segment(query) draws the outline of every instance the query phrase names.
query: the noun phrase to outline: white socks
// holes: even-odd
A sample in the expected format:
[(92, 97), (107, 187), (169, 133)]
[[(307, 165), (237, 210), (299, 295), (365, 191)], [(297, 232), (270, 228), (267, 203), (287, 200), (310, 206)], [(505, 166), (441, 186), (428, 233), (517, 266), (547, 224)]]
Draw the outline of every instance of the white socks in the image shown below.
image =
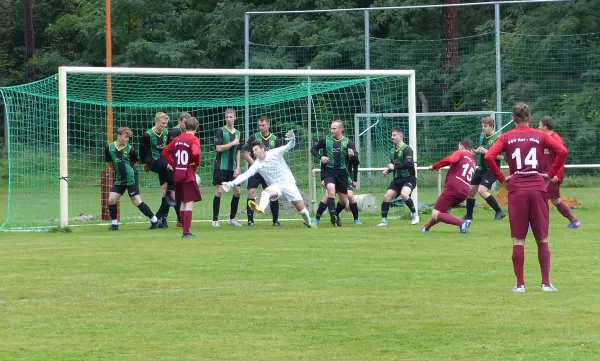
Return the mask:
[(261, 197), (259, 203), (259, 207), (264, 211), (269, 203), (270, 201), (270, 197), (271, 197), (269, 193), (265, 191), (262, 191), (261, 193)]
[(310, 216), (309, 211), (305, 208), (300, 211), (299, 212), (303, 219), (306, 223), (310, 223)]

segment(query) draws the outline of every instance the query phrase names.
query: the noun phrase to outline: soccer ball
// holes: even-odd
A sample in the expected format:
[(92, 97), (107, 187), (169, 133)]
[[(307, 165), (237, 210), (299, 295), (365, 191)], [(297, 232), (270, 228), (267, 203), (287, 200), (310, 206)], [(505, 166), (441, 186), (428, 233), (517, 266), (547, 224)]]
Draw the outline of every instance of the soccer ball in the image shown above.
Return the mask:
[(196, 181), (198, 185), (199, 186), (200, 186), (201, 180), (200, 176), (197, 174), (196, 175)]

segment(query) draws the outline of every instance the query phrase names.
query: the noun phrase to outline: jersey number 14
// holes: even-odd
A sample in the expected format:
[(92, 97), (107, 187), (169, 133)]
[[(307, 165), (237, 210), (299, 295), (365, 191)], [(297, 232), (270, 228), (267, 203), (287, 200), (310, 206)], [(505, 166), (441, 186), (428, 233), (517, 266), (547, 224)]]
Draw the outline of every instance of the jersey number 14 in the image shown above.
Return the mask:
[(536, 148), (531, 148), (529, 152), (526, 156), (524, 160), (524, 162), (522, 162), (521, 154), (521, 150), (520, 148), (516, 148), (514, 152), (512, 154), (510, 158), (515, 159), (516, 163), (517, 169), (522, 169), (523, 165), (523, 164), (531, 166), (532, 169), (536, 169), (538, 164)]

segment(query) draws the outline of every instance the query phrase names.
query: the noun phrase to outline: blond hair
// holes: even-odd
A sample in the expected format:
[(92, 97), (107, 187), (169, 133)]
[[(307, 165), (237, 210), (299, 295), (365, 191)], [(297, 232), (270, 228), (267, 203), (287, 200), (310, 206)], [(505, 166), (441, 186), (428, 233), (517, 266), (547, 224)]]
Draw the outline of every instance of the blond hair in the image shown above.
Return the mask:
[(163, 119), (166, 119), (168, 122), (170, 119), (170, 118), (166, 113), (162, 112), (157, 112), (155, 116), (155, 123), (157, 123)]
[(482, 117), (481, 123), (482, 121), (482, 124), (489, 126), (493, 128), (495, 128), (495, 121), (492, 117), (488, 116), (487, 116), (483, 118)]
[(118, 127), (117, 133), (119, 136), (124, 134), (130, 137), (132, 136), (132, 132), (130, 128), (128, 127), (120, 127), (119, 129)]

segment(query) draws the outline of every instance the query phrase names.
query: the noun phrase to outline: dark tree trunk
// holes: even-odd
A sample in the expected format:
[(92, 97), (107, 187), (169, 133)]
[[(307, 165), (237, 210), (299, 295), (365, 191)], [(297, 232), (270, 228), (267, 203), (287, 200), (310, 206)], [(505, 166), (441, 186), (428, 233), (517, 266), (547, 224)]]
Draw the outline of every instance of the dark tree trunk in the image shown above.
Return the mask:
[[(24, 0), (24, 24), (25, 46), (25, 53), (24, 60), (26, 64), (34, 55), (35, 51), (35, 37), (33, 21), (33, 14), (34, 0)], [(25, 77), (27, 82), (35, 81), (35, 70), (33, 66), (28, 65), (26, 66)]]
[[(458, 21), (459, 7), (444, 7), (442, 11), (442, 33), (443, 45), (442, 68), (442, 73), (445, 75), (451, 75), (455, 73), (458, 62), (458, 43), (456, 39), (458, 36)], [(456, 4), (460, 3), (460, 0), (443, 0), (443, 4)], [(444, 95), (448, 90), (449, 86), (446, 81), (442, 86), (442, 91)]]

